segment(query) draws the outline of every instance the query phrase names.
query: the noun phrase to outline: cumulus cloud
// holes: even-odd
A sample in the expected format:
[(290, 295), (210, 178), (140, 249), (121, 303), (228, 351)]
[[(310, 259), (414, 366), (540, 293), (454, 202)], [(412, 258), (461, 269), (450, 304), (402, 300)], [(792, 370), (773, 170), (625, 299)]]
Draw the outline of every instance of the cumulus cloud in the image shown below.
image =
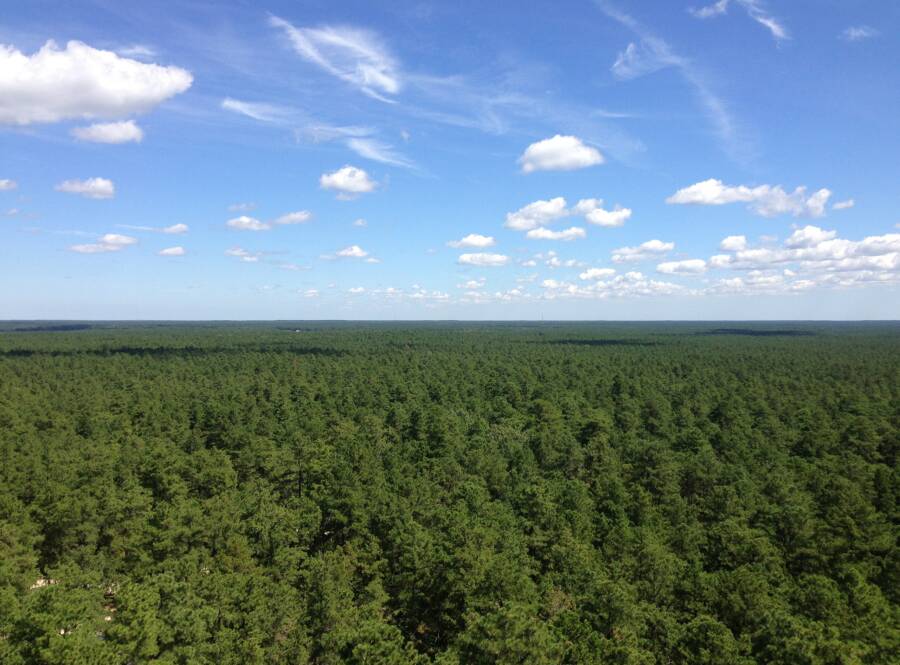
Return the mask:
[(186, 250), (180, 246), (175, 246), (162, 249), (158, 253), (159, 256), (174, 257), (178, 257), (186, 255)]
[(477, 234), (470, 234), (458, 240), (454, 241), (448, 241), (447, 246), (454, 248), (485, 248), (490, 247), (496, 244), (494, 237)]
[(569, 282), (550, 279), (543, 281), (541, 285), (546, 290), (544, 296), (549, 299), (564, 298), (576, 298), (599, 299), (613, 298), (669, 295), (676, 294), (684, 291), (684, 287), (673, 283), (649, 279), (639, 272), (633, 271), (621, 275), (617, 275), (608, 280), (598, 279), (586, 285), (575, 284)]
[(603, 200), (598, 199), (583, 199), (578, 202), (574, 209), (575, 213), (583, 215), (589, 223), (604, 227), (617, 227), (621, 226), (631, 217), (632, 213), (631, 209), (621, 207), (617, 204), (612, 210), (607, 210), (602, 207)]
[(323, 26), (315, 28), (299, 28), (280, 18), (272, 16), (269, 23), (284, 32), (296, 53), (309, 62), (374, 98), (389, 102), (388, 96), (397, 94), (402, 86), (398, 67), (393, 57), (375, 33), (358, 28), (343, 26)]
[(851, 198), (843, 201), (835, 202), (832, 207), (835, 210), (841, 210), (848, 209), (854, 207), (855, 203), (854, 199)]
[[(506, 216), (505, 227), (520, 231), (530, 231), (547, 226), (559, 219), (575, 215), (582, 215), (588, 223), (606, 227), (615, 227), (620, 226), (633, 215), (631, 210), (617, 205), (611, 211), (602, 207), (603, 201), (599, 199), (582, 199), (571, 209), (567, 208), (566, 200), (561, 196), (552, 199), (535, 201)], [(527, 237), (535, 238), (562, 239), (550, 237), (546, 228)], [(568, 239), (583, 237), (579, 232), (567, 229)]]
[(71, 132), (74, 137), (83, 141), (112, 144), (117, 144), (131, 142), (141, 142), (144, 135), (142, 129), (132, 120), (118, 122), (106, 123), (96, 123), (86, 127), (75, 127)]
[(144, 63), (123, 57), (111, 51), (96, 49), (78, 41), (69, 41), (64, 50), (49, 40), (39, 51), (29, 56), (8, 45), (0, 45), (0, 123), (24, 125), (72, 119), (115, 118), (146, 112), (167, 99), (188, 89), (193, 82), (189, 71), (176, 67)]
[(746, 249), (747, 245), (747, 238), (743, 235), (733, 235), (727, 237), (722, 240), (719, 247), (723, 251), (740, 251)]
[(795, 216), (821, 217), (824, 213), (832, 191), (823, 188), (807, 196), (805, 187), (798, 187), (791, 193), (786, 192), (781, 186), (761, 185), (753, 188), (744, 185), (734, 186), (726, 185), (719, 179), (708, 179), (679, 190), (665, 201), (670, 204), (723, 205), (738, 202), (747, 203), (750, 210), (756, 214), (766, 217), (772, 217), (782, 214), (790, 214)]
[(55, 186), (56, 190), (62, 192), (76, 194), (93, 199), (108, 199), (113, 198), (115, 191), (114, 183), (108, 179), (97, 177), (84, 180), (73, 179), (64, 181)]
[(858, 26), (852, 26), (845, 29), (840, 36), (844, 41), (859, 41), (871, 38), (876, 36), (880, 33), (875, 29), (869, 26), (863, 25)]
[(566, 200), (562, 197), (557, 197), (550, 200), (539, 200), (529, 204), (512, 213), (507, 213), (505, 226), (514, 230), (525, 231), (544, 225), (569, 214), (566, 208)]
[(226, 226), (234, 230), (247, 231), (266, 231), (272, 228), (270, 224), (263, 222), (258, 219), (246, 215), (242, 215), (226, 221)]
[(700, 259), (687, 259), (687, 260), (664, 262), (657, 265), (657, 271), (666, 274), (698, 274), (706, 271), (707, 266), (706, 261)]
[(18, 185), (16, 181), (9, 179), (0, 179), (0, 191), (10, 191), (16, 189)]
[(348, 289), (348, 293), (355, 295), (361, 294), (365, 292), (366, 290), (365, 288), (360, 286), (361, 287), (353, 287)]
[(593, 147), (585, 144), (582, 140), (574, 136), (565, 136), (557, 134), (553, 137), (536, 142), (528, 146), (518, 161), (524, 173), (545, 170), (556, 170), (565, 171), (583, 168), (603, 163), (604, 159), (600, 151)]
[(615, 263), (635, 262), (658, 258), (659, 256), (675, 249), (675, 242), (665, 242), (658, 239), (652, 239), (633, 247), (623, 247), (613, 250), (612, 259)]
[[(781, 247), (766, 247), (748, 248), (729, 255), (718, 255), (709, 261), (714, 267), (753, 271), (762, 271), (791, 266), (791, 273), (802, 273), (805, 278), (815, 277), (821, 283), (844, 286), (864, 281), (871, 282), (899, 281), (900, 277), (900, 233), (870, 236), (858, 241), (838, 238), (836, 232), (809, 225), (794, 231)], [(828, 273), (844, 273), (843, 277), (833, 277), (822, 281), (822, 275)]]
[(274, 224), (279, 225), (293, 225), (306, 223), (312, 219), (312, 213), (305, 210), (291, 212), (280, 216), (274, 220)]
[(125, 248), (138, 242), (136, 238), (124, 235), (112, 233), (108, 233), (99, 238), (96, 243), (70, 245), (69, 250), (77, 253), (90, 254), (97, 253), (116, 252)]
[(464, 265), (469, 265), (491, 267), (498, 267), (506, 265), (509, 261), (509, 257), (505, 255), (489, 253), (466, 253), (458, 256), (458, 263)]
[(579, 274), (579, 279), (584, 280), (595, 280), (602, 279), (613, 276), (616, 272), (616, 270), (611, 268), (591, 268)]
[(469, 290), (474, 290), (479, 289), (484, 287), (486, 280), (484, 277), (468, 280), (462, 283), (457, 285), (457, 288)]
[(545, 227), (540, 227), (528, 231), (525, 236), (529, 239), (569, 241), (586, 237), (586, 232), (584, 228), (574, 226), (567, 229), (558, 231), (554, 231)]
[(252, 252), (240, 247), (234, 247), (224, 251), (225, 255), (237, 258), (244, 262), (257, 263), (262, 253), (260, 252)]
[(369, 256), (369, 253), (357, 245), (352, 245), (338, 251), (336, 254), (337, 257), (348, 258), (365, 258)]
[(336, 191), (338, 199), (352, 199), (362, 194), (374, 191), (376, 184), (363, 169), (348, 165), (330, 173), (322, 174), (320, 178), (320, 188)]
[(786, 246), (792, 248), (807, 248), (816, 246), (825, 241), (835, 238), (837, 234), (836, 231), (827, 231), (815, 226), (807, 225), (800, 229), (795, 230), (785, 242)]

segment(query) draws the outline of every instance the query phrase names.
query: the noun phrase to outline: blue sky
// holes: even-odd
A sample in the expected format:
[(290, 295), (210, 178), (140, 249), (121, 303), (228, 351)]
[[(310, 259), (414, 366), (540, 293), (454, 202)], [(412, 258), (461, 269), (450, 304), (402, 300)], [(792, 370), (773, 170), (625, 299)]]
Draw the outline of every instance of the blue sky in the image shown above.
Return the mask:
[(883, 1), (724, 0), (700, 2), (268, 2), (0, 2), (0, 318), (189, 319), (369, 319), (860, 319), (900, 317), (900, 73), (900, 5)]

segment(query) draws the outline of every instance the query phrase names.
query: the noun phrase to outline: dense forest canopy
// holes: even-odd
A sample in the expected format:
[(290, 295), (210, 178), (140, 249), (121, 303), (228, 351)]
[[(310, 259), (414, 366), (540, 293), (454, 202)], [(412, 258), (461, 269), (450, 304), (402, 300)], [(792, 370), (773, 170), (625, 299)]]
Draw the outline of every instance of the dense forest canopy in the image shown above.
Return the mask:
[(391, 324), (287, 323), (176, 325), (23, 323), (5, 323), (0, 330), (0, 663), (379, 663), (894, 664), (900, 649), (900, 552), (897, 548), (900, 428), (900, 324)]

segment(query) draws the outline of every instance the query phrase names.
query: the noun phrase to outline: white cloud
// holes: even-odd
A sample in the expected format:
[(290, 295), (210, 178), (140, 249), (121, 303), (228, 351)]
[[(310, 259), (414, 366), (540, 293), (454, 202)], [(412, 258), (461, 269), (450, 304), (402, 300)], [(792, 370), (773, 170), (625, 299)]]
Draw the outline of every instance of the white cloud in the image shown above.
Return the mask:
[(253, 210), (256, 206), (256, 204), (252, 202), (240, 202), (238, 203), (230, 204), (227, 209), (232, 212), (247, 212)]
[(611, 268), (591, 268), (579, 274), (579, 279), (584, 280), (593, 280), (602, 279), (613, 276), (616, 272), (616, 270)]
[(726, 13), (729, 2), (729, 0), (720, 0), (710, 5), (696, 9), (694, 8), (689, 8), (688, 12), (695, 17), (703, 19), (717, 16)]
[(314, 298), (319, 296), (319, 290), (314, 288), (310, 288), (303, 291), (302, 290), (302, 294), (307, 298)]
[(331, 173), (323, 174), (320, 178), (320, 188), (337, 191), (339, 199), (351, 199), (361, 194), (374, 191), (376, 184), (363, 169), (347, 165)]
[(733, 235), (727, 237), (722, 240), (719, 247), (723, 251), (740, 251), (746, 249), (747, 245), (747, 238), (743, 235)]
[(652, 239), (634, 247), (623, 247), (613, 250), (612, 255), (612, 260), (617, 263), (634, 262), (657, 258), (661, 255), (673, 250), (675, 246), (674, 242), (666, 242), (656, 239)]
[(17, 182), (13, 180), (9, 179), (0, 179), (0, 191), (10, 191), (17, 188)]
[(385, 95), (395, 95), (401, 90), (401, 83), (398, 67), (394, 59), (374, 33), (362, 29), (343, 26), (324, 26), (317, 28), (298, 28), (284, 20), (274, 16), (269, 19), (272, 26), (284, 30), (294, 49), (300, 56), (334, 76), (350, 84), (368, 95), (383, 101), (389, 101)]
[(603, 201), (598, 199), (582, 199), (576, 205), (574, 209), (575, 213), (584, 215), (587, 222), (604, 227), (617, 227), (621, 226), (631, 217), (632, 213), (631, 209), (621, 207), (617, 204), (613, 210), (608, 210), (601, 208)]
[(476, 234), (470, 234), (457, 241), (448, 241), (447, 246), (455, 248), (485, 248), (493, 246), (497, 243), (493, 237)]
[(55, 186), (56, 191), (76, 194), (95, 199), (106, 199), (113, 198), (115, 191), (114, 183), (110, 180), (103, 178), (95, 177), (84, 180), (73, 179), (64, 181)]
[(115, 118), (148, 111), (165, 100), (188, 89), (192, 83), (192, 75), (187, 71), (177, 67), (143, 63), (122, 57), (111, 51), (99, 50), (77, 41), (69, 41), (63, 51), (52, 41), (48, 41), (37, 53), (27, 56), (12, 46), (0, 45), (0, 123), (23, 125), (79, 118)]
[(357, 245), (352, 245), (338, 251), (335, 256), (346, 258), (365, 258), (370, 254)]
[(188, 232), (189, 228), (188, 224), (178, 223), (165, 227), (140, 226), (130, 225), (117, 225), (123, 228), (134, 230), (149, 232), (154, 232), (166, 234), (177, 235), (183, 234)]
[(259, 258), (262, 254), (261, 252), (251, 252), (240, 247), (234, 247), (224, 251), (225, 255), (238, 258), (244, 262), (251, 262), (253, 263), (258, 262)]
[(560, 170), (565, 171), (583, 168), (603, 163), (604, 159), (601, 153), (594, 147), (584, 144), (581, 139), (574, 136), (564, 136), (558, 134), (553, 137), (536, 142), (528, 146), (518, 161), (524, 173), (529, 173), (542, 170)]
[[(734, 0), (734, 2), (745, 10), (749, 17), (767, 29), (776, 40), (789, 39), (789, 34), (783, 24), (766, 10), (761, 0)], [(697, 18), (706, 19), (720, 16), (726, 13), (731, 0), (719, 0), (713, 4), (697, 9), (692, 8), (687, 11)]]
[(482, 277), (480, 278), (468, 280), (461, 284), (457, 284), (457, 288), (469, 290), (473, 290), (483, 288), (486, 282), (486, 278)]
[(95, 243), (73, 245), (69, 247), (70, 251), (87, 254), (113, 252), (120, 251), (126, 247), (138, 243), (137, 239), (129, 236), (113, 233), (109, 233), (104, 235)]
[(106, 123), (96, 123), (86, 127), (75, 127), (71, 132), (77, 139), (85, 141), (112, 144), (117, 144), (129, 142), (141, 142), (144, 135), (142, 129), (132, 120), (118, 122)]
[(542, 286), (546, 289), (544, 297), (549, 299), (566, 298), (604, 299), (614, 297), (633, 297), (671, 295), (684, 292), (684, 287), (672, 283), (649, 279), (639, 272), (632, 271), (621, 275), (617, 275), (608, 280), (599, 279), (587, 285), (581, 285), (550, 279), (542, 281)]
[(891, 283), (900, 281), (900, 233), (870, 236), (858, 241), (838, 238), (836, 232), (809, 225), (795, 231), (785, 242), (782, 247), (762, 247), (745, 249), (730, 255), (720, 255), (711, 258), (709, 263), (711, 267), (744, 270), (758, 273), (791, 265), (782, 272), (785, 276), (816, 280), (817, 285), (850, 286), (861, 283)]
[(245, 231), (265, 231), (272, 228), (270, 224), (263, 222), (258, 219), (245, 215), (240, 216), (229, 220), (225, 223), (230, 229)]
[(854, 207), (855, 203), (854, 199), (851, 198), (843, 201), (835, 202), (832, 207), (835, 210), (841, 210), (848, 209)]
[(395, 151), (391, 145), (372, 138), (353, 137), (346, 140), (346, 144), (349, 148), (364, 158), (383, 163), (406, 168), (412, 168), (415, 166), (414, 162), (405, 156)]
[(583, 215), (588, 223), (606, 227), (620, 227), (632, 214), (631, 210), (617, 205), (612, 211), (602, 208), (602, 199), (581, 199), (572, 210), (566, 207), (566, 201), (562, 196), (551, 199), (535, 201), (514, 212), (507, 214), (505, 226), (514, 230), (532, 232), (526, 237), (542, 239), (560, 239), (569, 240), (584, 236), (584, 229), (572, 227), (563, 232), (552, 232), (545, 227), (559, 219), (574, 215)]
[(600, 10), (640, 39), (640, 45), (632, 43), (619, 56), (611, 69), (616, 78), (629, 79), (651, 73), (666, 67), (674, 67), (694, 92), (698, 102), (706, 114), (725, 150), (733, 159), (746, 162), (754, 153), (752, 144), (740, 130), (740, 126), (731, 115), (726, 102), (717, 95), (703, 73), (691, 59), (682, 57), (673, 51), (665, 41), (656, 36), (636, 19), (605, 2), (597, 1)]
[(225, 98), (221, 104), (221, 108), (250, 118), (261, 122), (270, 123), (281, 123), (287, 120), (292, 114), (291, 110), (283, 107), (271, 104), (259, 102), (252, 102), (230, 98)]
[(528, 231), (525, 236), (529, 239), (570, 241), (586, 237), (586, 232), (584, 228), (574, 226), (567, 229), (559, 231), (554, 231), (544, 227), (540, 227)]
[(488, 253), (467, 253), (459, 256), (458, 263), (464, 265), (470, 265), (492, 267), (497, 267), (506, 265), (509, 261), (509, 257), (505, 255)]
[(157, 51), (150, 46), (139, 44), (134, 44), (129, 46), (117, 49), (116, 53), (125, 57), (132, 58), (139, 58), (148, 59), (156, 57)]
[(871, 38), (878, 35), (879, 31), (869, 26), (863, 25), (858, 26), (852, 26), (847, 28), (841, 33), (840, 37), (846, 41), (859, 41)]
[(670, 274), (695, 274), (705, 272), (707, 266), (706, 261), (699, 259), (687, 259), (687, 260), (664, 262), (657, 265), (657, 271), (661, 273)]
[(363, 287), (353, 287), (349, 289), (348, 288), (348, 293), (356, 295), (361, 294), (365, 292), (367, 290)]
[(279, 225), (293, 225), (306, 223), (312, 219), (312, 213), (305, 210), (287, 213), (280, 216), (274, 220), (274, 224)]
[(645, 36), (638, 43), (630, 42), (624, 50), (620, 52), (611, 68), (613, 74), (616, 78), (627, 80), (643, 76), (668, 67), (684, 67), (685, 63), (681, 58), (675, 55), (664, 41), (651, 36)]
[(507, 213), (505, 226), (514, 230), (525, 231), (544, 225), (569, 214), (566, 208), (566, 201), (562, 196), (549, 200), (539, 200), (529, 204), (512, 213)]
[(160, 256), (173, 257), (178, 257), (183, 256), (187, 253), (184, 248), (180, 246), (175, 246), (173, 247), (165, 248), (159, 251), (158, 254)]
[(367, 227), (368, 223), (364, 218), (357, 218), (352, 224), (352, 226), (362, 228)]
[(825, 241), (834, 239), (837, 235), (836, 231), (826, 231), (816, 226), (808, 225), (800, 229), (795, 230), (785, 242), (785, 245), (790, 248), (805, 248), (814, 247)]
[(762, 185), (752, 188), (744, 185), (730, 186), (717, 179), (708, 179), (679, 190), (665, 201), (671, 204), (722, 205), (738, 202), (748, 203), (750, 211), (765, 217), (772, 217), (781, 214), (791, 214), (795, 216), (819, 217), (824, 214), (831, 191), (823, 188), (807, 197), (805, 187), (797, 187), (792, 193), (788, 193), (780, 186)]

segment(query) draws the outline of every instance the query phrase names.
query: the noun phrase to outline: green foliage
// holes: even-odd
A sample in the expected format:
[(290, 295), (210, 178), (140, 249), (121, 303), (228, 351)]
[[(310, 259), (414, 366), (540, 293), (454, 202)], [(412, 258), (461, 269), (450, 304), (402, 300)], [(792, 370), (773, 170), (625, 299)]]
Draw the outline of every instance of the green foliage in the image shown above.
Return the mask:
[(160, 326), (99, 325), (82, 331), (0, 332), (0, 662), (5, 664), (94, 663), (539, 664), (889, 664), (900, 650), (899, 453), (900, 445), (900, 329), (895, 325), (800, 325), (802, 335), (771, 335), (771, 325), (711, 336), (703, 325), (320, 324)]

